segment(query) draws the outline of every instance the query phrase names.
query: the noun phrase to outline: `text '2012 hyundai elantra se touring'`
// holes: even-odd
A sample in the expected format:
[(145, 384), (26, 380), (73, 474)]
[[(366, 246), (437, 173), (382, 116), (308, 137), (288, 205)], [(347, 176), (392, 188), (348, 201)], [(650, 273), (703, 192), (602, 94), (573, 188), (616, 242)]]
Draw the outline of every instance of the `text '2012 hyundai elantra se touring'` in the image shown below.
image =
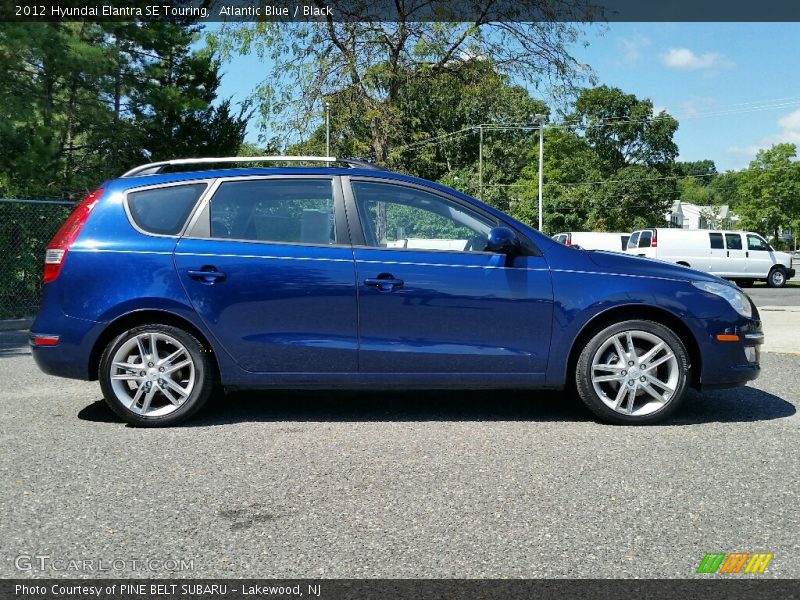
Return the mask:
[[(618, 254), (570, 249), (486, 204), (443, 185), (383, 170), (360, 161), (313, 157), (236, 157), (169, 161), (141, 166), (105, 183), (75, 209), (46, 249), (42, 306), (29, 334), (33, 356), (44, 373), (99, 382), (107, 403), (122, 419), (139, 426), (162, 426), (180, 422), (199, 410), (217, 384), (227, 388), (395, 389), (460, 388), (576, 389), (583, 402), (599, 419), (616, 424), (646, 424), (663, 420), (677, 409), (689, 388), (732, 387), (757, 378), (763, 333), (756, 308), (737, 287), (712, 275), (664, 262)], [(269, 167), (240, 166), (244, 163), (269, 163)], [(284, 166), (289, 162), (316, 166)]]

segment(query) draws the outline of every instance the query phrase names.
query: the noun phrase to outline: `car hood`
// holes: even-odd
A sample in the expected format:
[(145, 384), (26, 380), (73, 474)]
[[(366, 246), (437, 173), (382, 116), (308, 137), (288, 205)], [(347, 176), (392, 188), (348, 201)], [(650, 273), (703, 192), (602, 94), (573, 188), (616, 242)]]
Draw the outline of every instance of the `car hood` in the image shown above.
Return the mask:
[(612, 252), (598, 251), (587, 251), (587, 255), (594, 264), (605, 271), (643, 276), (659, 277), (687, 281), (704, 281), (729, 283), (719, 277), (702, 271), (660, 260)]

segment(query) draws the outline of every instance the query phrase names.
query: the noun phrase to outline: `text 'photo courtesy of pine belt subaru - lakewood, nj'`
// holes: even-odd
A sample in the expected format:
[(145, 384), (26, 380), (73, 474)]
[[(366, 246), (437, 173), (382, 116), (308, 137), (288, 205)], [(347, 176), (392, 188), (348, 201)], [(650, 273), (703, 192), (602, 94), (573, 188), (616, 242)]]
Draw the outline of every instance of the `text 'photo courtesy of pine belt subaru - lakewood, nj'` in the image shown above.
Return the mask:
[(174, 424), (197, 412), (215, 388), (418, 389), (573, 389), (599, 419), (616, 424), (646, 424), (663, 420), (677, 409), (689, 388), (733, 387), (757, 378), (763, 333), (756, 308), (740, 289), (714, 275), (647, 258), (569, 248), (477, 200), (436, 183), (386, 171), (361, 161), (316, 157), (235, 157), (178, 160), (141, 166), (103, 184), (75, 209), (46, 249), (42, 306), (29, 334), (33, 355), (43, 372), (58, 376), (99, 381), (107, 403), (122, 419), (142, 427)]

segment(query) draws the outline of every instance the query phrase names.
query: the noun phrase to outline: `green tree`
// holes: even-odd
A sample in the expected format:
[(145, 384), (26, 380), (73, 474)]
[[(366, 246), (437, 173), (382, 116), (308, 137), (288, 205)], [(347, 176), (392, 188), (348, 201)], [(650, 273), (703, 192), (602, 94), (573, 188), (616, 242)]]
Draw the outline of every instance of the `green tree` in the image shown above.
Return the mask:
[(577, 122), (576, 128), (583, 133), (603, 164), (605, 171), (611, 173), (630, 165), (641, 165), (655, 169), (665, 175), (670, 171), (678, 152), (673, 136), (678, 127), (678, 122), (664, 111), (654, 115), (652, 102), (648, 99), (638, 99), (634, 94), (626, 94), (621, 89), (604, 86), (582, 90), (576, 99), (574, 111), (568, 118)]
[(700, 185), (707, 185), (718, 174), (714, 160), (705, 159), (696, 161), (677, 161), (675, 164), (675, 171), (681, 176), (695, 178)]
[(795, 144), (784, 143), (775, 145), (769, 149), (759, 151), (755, 159), (750, 163), (749, 168), (739, 173), (739, 192), (740, 200), (736, 206), (736, 212), (741, 218), (740, 224), (742, 228), (756, 231), (766, 236), (771, 236), (776, 243), (781, 230), (792, 227), (800, 217), (800, 164), (796, 160), (797, 152)]
[(576, 99), (574, 111), (568, 118), (596, 155), (596, 166), (604, 179), (592, 184), (589, 212), (586, 223), (591, 229), (628, 231), (636, 227), (662, 225), (667, 212), (679, 195), (675, 175), (675, 160), (678, 150), (673, 138), (679, 123), (664, 111), (654, 116), (652, 102), (648, 99), (640, 99), (617, 88), (602, 86), (596, 88), (583, 90)]
[[(271, 57), (274, 66), (257, 91), (263, 120), (273, 131), (291, 135), (303, 134), (319, 120), (325, 100), (335, 99), (345, 119), (353, 117), (367, 125), (370, 137), (358, 136), (359, 140), (368, 139), (371, 157), (379, 163), (385, 162), (405, 125), (402, 107), (403, 89), (412, 84), (422, 88), (434, 78), (455, 68), (466, 58), (486, 59), (506, 73), (513, 73), (522, 80), (533, 83), (553, 83), (568, 88), (588, 74), (588, 69), (569, 54), (568, 47), (580, 38), (582, 30), (568, 22), (554, 22), (548, 10), (556, 5), (562, 14), (573, 9), (577, 21), (583, 14), (585, 3), (579, 0), (555, 3), (548, 0), (542, 3), (542, 21), (534, 23), (523, 23), (510, 18), (498, 20), (492, 1), (482, 0), (477, 4), (483, 11), (473, 23), (446, 22), (450, 3), (435, 1), (415, 5), (399, 2), (392, 22), (329, 19), (320, 22), (227, 24), (220, 33), (210, 36), (210, 47), (225, 54), (254, 52)], [(335, 0), (331, 3), (336, 14), (346, 13), (348, 8), (369, 10), (370, 2), (347, 4)], [(441, 19), (435, 22), (419, 21), (419, 10), (437, 10)]]

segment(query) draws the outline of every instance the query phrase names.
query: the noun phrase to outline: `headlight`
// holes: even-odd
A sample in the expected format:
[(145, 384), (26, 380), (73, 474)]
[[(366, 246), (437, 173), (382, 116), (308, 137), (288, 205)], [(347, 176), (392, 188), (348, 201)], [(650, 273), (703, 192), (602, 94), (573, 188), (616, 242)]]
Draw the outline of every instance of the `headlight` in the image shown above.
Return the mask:
[(724, 298), (736, 312), (745, 317), (752, 318), (752, 307), (747, 296), (732, 286), (725, 284), (701, 281), (692, 282), (694, 286), (704, 291)]

